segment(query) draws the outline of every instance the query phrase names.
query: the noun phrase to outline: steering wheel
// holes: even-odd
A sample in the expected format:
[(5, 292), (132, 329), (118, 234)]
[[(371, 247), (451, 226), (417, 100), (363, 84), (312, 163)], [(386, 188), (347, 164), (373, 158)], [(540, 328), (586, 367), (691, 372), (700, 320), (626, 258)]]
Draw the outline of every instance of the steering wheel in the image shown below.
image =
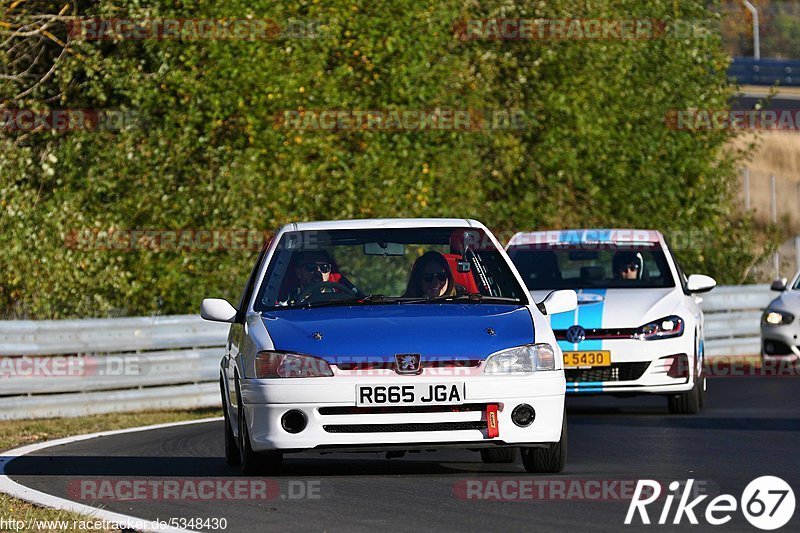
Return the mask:
[[(315, 298), (319, 295), (332, 296), (332, 300), (349, 298), (356, 294), (349, 288), (341, 283), (328, 281), (320, 281), (308, 286), (299, 293), (295, 301), (299, 305), (307, 302), (320, 301)], [(324, 292), (326, 288), (333, 289), (333, 292), (329, 293)]]

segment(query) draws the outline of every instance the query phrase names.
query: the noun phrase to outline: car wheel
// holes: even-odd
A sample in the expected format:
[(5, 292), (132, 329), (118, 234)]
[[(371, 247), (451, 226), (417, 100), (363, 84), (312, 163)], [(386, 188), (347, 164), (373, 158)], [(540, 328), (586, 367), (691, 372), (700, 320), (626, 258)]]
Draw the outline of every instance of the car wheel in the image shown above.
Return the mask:
[(568, 442), (567, 435), (567, 419), (565, 414), (563, 420), (562, 429), (559, 441), (550, 445), (546, 448), (522, 447), (521, 452), (522, 461), (526, 471), (533, 473), (558, 473), (563, 470), (566, 462)]
[(485, 448), (480, 450), (480, 453), (483, 463), (491, 464), (508, 463), (514, 463), (516, 459), (516, 448)]
[(266, 454), (260, 454), (252, 450), (249, 433), (247, 427), (245, 416), (245, 411), (242, 405), (241, 396), (237, 386), (237, 393), (239, 432), (238, 444), (240, 468), (242, 473), (246, 475), (266, 475), (273, 474), (279, 471), (282, 464), (282, 454), (278, 453)]
[(695, 379), (692, 389), (684, 393), (673, 395), (668, 397), (668, 406), (670, 414), (697, 414), (700, 410), (700, 397), (701, 379)]
[(224, 445), (225, 459), (227, 464), (232, 466), (240, 464), (240, 457), (236, 438), (233, 433), (229, 415), (227, 401), (224, 386), (223, 378), (221, 376), (220, 381), (220, 387), (222, 399), (222, 404), (224, 416)]

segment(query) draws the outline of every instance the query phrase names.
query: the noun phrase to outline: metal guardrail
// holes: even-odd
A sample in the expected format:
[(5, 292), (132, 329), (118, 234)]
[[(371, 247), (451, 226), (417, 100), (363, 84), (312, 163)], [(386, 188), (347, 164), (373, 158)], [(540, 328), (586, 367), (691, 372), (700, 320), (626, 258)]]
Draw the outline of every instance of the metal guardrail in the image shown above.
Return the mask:
[(219, 405), (218, 370), (228, 331), (228, 325), (204, 321), (197, 315), (46, 321), (0, 321), (0, 419), (57, 417), (152, 409), (206, 407)]
[(744, 85), (774, 85), (777, 81), (783, 86), (800, 86), (800, 61), (796, 60), (770, 59), (758, 59), (743, 57), (736, 57), (728, 68), (728, 76), (736, 79), (737, 83)]
[(751, 355), (760, 354), (760, 322), (762, 311), (778, 294), (769, 290), (769, 285), (746, 285), (744, 286), (721, 286), (702, 296), (703, 300), (701, 304), (705, 317), (705, 328), (706, 354), (710, 356), (733, 355)]
[[(204, 321), (197, 315), (51, 321), (0, 321), (0, 419), (36, 418), (70, 416), (149, 409), (207, 407), (219, 405), (218, 366), (227, 336), (228, 325)], [(747, 286), (722, 286), (703, 296), (702, 306), (706, 314), (706, 352), (708, 356), (758, 354), (760, 349), (760, 312), (775, 296), (766, 285)]]

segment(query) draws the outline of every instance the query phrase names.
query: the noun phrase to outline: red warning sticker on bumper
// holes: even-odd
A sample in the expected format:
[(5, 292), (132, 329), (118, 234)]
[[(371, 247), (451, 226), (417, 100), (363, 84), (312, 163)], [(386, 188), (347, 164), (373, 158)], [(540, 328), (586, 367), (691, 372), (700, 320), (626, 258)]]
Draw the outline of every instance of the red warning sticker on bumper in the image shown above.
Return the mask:
[(488, 438), (495, 438), (499, 436), (498, 408), (498, 404), (491, 404), (487, 406), (486, 415), (488, 434)]

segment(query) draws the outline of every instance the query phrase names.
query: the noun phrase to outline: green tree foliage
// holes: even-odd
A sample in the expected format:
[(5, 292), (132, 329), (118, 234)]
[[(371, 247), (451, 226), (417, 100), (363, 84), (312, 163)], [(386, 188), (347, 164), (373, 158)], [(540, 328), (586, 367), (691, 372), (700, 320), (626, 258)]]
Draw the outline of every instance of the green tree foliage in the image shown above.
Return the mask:
[[(287, 221), (376, 217), (451, 216), (478, 218), (497, 232), (588, 226), (652, 227), (677, 235), (702, 235), (679, 250), (686, 270), (709, 272), (723, 282), (738, 282), (757, 253), (748, 222), (737, 221), (731, 208), (737, 155), (724, 150), (732, 134), (726, 131), (679, 132), (665, 127), (666, 114), (679, 108), (725, 109), (732, 90), (725, 77), (727, 60), (717, 35), (689, 38), (522, 41), (462, 40), (454, 30), (462, 20), (477, 18), (653, 18), (667, 22), (715, 17), (704, 1), (469, 2), (449, 0), (243, 2), (105, 0), (70, 4), (16, 3), (4, 13), (6, 33), (37, 14), (51, 14), (52, 25), (28, 39), (46, 51), (26, 77), (1, 79), (0, 100), (5, 109), (100, 108), (135, 113), (137, 123), (120, 131), (0, 132), (0, 308), (8, 314), (49, 317), (195, 312), (203, 296), (223, 296), (235, 301), (256, 255), (254, 251), (121, 251), (74, 247), (73, 232), (143, 229), (255, 229), (269, 232)], [(85, 41), (67, 40), (67, 16), (119, 18), (270, 18), (282, 25), (289, 19), (319, 23), (314, 38), (280, 38), (254, 41), (189, 39)], [(494, 131), (299, 131), (274, 121), (283, 111), (348, 110), (524, 110), (525, 128)], [(9, 62), (19, 50), (7, 45), (0, 55)]]

